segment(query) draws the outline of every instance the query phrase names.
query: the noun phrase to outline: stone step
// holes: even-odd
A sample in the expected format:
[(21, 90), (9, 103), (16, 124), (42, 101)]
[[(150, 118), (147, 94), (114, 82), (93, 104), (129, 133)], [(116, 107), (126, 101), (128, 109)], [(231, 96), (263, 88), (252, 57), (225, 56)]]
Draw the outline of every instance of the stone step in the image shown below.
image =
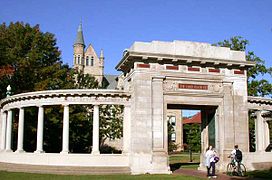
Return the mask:
[(6, 163), (0, 162), (0, 170), (4, 171), (15, 172), (27, 172), (31, 173), (52, 174), (57, 174), (78, 175), (85, 175), (89, 174), (91, 175), (110, 174), (130, 174), (130, 168), (128, 167), (89, 167), (69, 166), (52, 166), (36, 165), (20, 164)]

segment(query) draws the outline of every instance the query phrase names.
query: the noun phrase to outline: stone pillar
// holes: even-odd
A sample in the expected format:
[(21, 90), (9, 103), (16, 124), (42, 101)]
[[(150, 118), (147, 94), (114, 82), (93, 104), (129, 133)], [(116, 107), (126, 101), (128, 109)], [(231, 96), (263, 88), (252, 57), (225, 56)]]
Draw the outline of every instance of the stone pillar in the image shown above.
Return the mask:
[(262, 111), (257, 111), (256, 114), (255, 128), (256, 142), (256, 151), (264, 151), (264, 127), (263, 122), (264, 120), (262, 116)]
[(16, 152), (24, 152), (23, 147), (24, 131), (24, 108), (20, 108), (19, 111), (19, 120), (18, 131), (18, 135), (17, 148)]
[(6, 145), (5, 149), (6, 147), (6, 152), (10, 152), (12, 151), (11, 148), (11, 143), (12, 127), (12, 110), (8, 110), (7, 120), (7, 124), (6, 139)]
[(100, 154), (99, 149), (99, 107), (98, 105), (94, 105), (93, 118), (93, 142), (92, 153), (93, 155)]
[(1, 110), (1, 118), (2, 122), (1, 126), (2, 124), (1, 133), (1, 148), (0, 150), (3, 150), (1, 151), (5, 150), (6, 142), (6, 131), (7, 115), (4, 111), (5, 110)]
[(164, 145), (164, 111), (163, 92), (163, 85), (162, 85), (164, 76), (160, 77), (153, 77), (152, 84), (152, 117), (153, 115), (152, 122), (152, 132), (153, 138), (152, 136), (153, 142), (153, 151), (163, 151), (165, 150)]
[(38, 115), (38, 119), (37, 134), (37, 147), (35, 153), (41, 153), (45, 152), (43, 150), (43, 130), (44, 126), (43, 128), (44, 124), (44, 110), (43, 106), (39, 106)]
[(224, 147), (221, 147), (225, 150), (230, 151), (226, 153), (232, 152), (231, 151), (236, 143), (235, 131), (234, 120), (234, 102), (233, 91), (233, 87), (231, 82), (223, 82), (223, 90), (224, 94), (223, 101), (223, 105), (222, 110), (223, 108), (224, 119), (222, 119), (224, 123), (223, 124), (219, 123), (223, 126), (224, 126), (224, 132), (222, 132), (224, 135)]
[[(151, 121), (152, 139), (152, 143), (151, 145), (152, 147), (151, 166), (149, 171), (153, 172), (157, 172), (170, 173), (170, 169), (168, 159), (168, 154), (167, 149), (168, 145), (169, 144), (164, 142), (165, 138), (169, 134), (165, 130), (165, 122), (168, 120), (164, 118), (166, 113), (164, 109), (163, 83), (163, 81), (165, 77), (163, 76), (157, 76), (152, 78), (152, 84), (151, 91), (152, 95), (151, 104), (152, 114)], [(178, 120), (176, 118), (176, 124)]]
[(60, 153), (69, 153), (69, 105), (64, 105), (63, 120), (63, 132), (62, 147), (62, 152)]
[(123, 152), (121, 153), (126, 154), (130, 151), (130, 134), (131, 128), (131, 124), (130, 120), (131, 122), (130, 106), (126, 105), (124, 106), (124, 110), (123, 127)]

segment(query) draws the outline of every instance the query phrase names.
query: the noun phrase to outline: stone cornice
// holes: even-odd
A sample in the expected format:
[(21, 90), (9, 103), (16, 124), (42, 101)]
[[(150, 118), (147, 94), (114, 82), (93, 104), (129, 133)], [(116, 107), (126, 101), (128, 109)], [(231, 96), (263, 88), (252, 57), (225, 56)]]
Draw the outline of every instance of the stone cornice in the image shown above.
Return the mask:
[[(84, 99), (88, 98), (89, 100), (96, 99), (100, 102), (106, 101), (105, 99), (107, 98), (107, 102), (111, 101), (111, 99), (125, 99), (128, 101), (130, 98), (130, 94), (123, 91), (118, 90), (86, 89), (68, 89), (64, 90), (55, 90), (41, 91), (25, 93), (14, 95), (1, 100), (0, 103), (0, 107), (2, 107), (6, 105), (6, 104), (18, 102), (23, 101), (35, 102), (36, 100), (38, 105), (41, 102), (46, 102), (49, 104), (59, 104), (65, 102), (70, 100), (72, 105), (74, 101), (75, 103), (75, 99), (80, 98), (84, 98)], [(76, 104), (80, 104), (80, 100), (76, 100)], [(83, 104), (86, 103), (86, 100), (81, 103)]]
[(239, 61), (230, 59), (219, 59), (213, 58), (199, 57), (187, 56), (179, 55), (167, 54), (155, 53), (137, 52), (129, 50), (127, 50), (123, 57), (116, 67), (115, 68), (120, 71), (128, 72), (132, 67), (133, 69), (134, 62), (155, 63), (166, 64), (185, 65), (189, 65), (213, 67), (223, 67), (237, 69), (247, 69), (256, 65), (255, 64), (254, 62), (244, 61)]
[(248, 102), (251, 103), (255, 103), (268, 105), (272, 105), (272, 99), (270, 98), (260, 97), (248, 96)]

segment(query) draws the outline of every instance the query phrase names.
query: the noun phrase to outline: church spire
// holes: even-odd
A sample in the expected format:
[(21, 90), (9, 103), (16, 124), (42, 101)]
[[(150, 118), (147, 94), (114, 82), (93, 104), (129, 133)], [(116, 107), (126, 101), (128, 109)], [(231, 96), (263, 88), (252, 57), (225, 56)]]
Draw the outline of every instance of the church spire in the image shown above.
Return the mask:
[(102, 48), (100, 54), (100, 59), (104, 59), (104, 52)]
[(81, 21), (77, 31), (77, 35), (74, 45), (79, 44), (83, 45), (85, 47), (83, 35), (82, 24), (82, 23)]

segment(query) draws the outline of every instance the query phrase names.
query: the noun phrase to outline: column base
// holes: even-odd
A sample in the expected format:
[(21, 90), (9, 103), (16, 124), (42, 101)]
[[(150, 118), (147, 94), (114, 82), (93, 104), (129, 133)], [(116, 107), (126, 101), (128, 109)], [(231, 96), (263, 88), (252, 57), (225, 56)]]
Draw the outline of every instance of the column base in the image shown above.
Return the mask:
[(35, 151), (33, 152), (38, 154), (41, 153), (45, 153), (45, 151), (41, 150), (37, 150)]
[(24, 153), (26, 152), (22, 149), (18, 150), (16, 150), (15, 153)]
[(14, 151), (10, 149), (6, 149), (5, 152), (12, 152)]
[(94, 155), (100, 155), (100, 152), (98, 151), (92, 151), (91, 154)]
[(69, 151), (61, 151), (60, 154), (69, 154)]

